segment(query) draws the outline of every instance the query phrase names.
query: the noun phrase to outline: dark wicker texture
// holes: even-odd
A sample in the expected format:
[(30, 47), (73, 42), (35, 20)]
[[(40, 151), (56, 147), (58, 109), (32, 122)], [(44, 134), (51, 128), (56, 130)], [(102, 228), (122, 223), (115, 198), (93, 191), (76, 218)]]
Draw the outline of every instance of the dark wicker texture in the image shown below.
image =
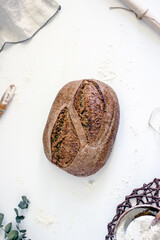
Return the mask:
[(108, 225), (108, 235), (104, 238), (107, 240), (114, 240), (114, 231), (116, 223), (120, 216), (128, 209), (134, 206), (143, 204), (147, 204), (155, 206), (160, 207), (160, 179), (154, 179), (153, 181), (148, 184), (144, 184), (143, 187), (139, 188), (133, 190), (131, 194), (125, 197), (125, 201), (118, 205), (116, 210), (116, 214), (113, 219)]

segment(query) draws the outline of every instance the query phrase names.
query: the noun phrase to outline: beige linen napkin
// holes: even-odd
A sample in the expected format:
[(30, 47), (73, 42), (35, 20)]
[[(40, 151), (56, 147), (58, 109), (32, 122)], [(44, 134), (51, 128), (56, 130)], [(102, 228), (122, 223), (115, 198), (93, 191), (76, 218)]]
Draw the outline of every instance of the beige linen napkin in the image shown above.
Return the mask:
[(29, 39), (35, 35), (60, 9), (60, 6), (56, 1), (52, 0), (0, 0), (0, 51), (2, 51), (5, 44), (8, 43), (17, 43), (25, 41)]

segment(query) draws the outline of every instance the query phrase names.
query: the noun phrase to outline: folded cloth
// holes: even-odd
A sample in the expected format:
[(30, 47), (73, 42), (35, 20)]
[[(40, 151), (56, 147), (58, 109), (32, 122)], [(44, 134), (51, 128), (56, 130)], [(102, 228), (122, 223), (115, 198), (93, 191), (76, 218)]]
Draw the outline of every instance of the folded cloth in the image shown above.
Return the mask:
[(60, 6), (56, 1), (52, 0), (0, 0), (0, 51), (2, 51), (5, 44), (8, 43), (17, 43), (25, 41), (29, 39), (37, 33), (52, 17), (56, 14), (59, 9), (60, 11)]

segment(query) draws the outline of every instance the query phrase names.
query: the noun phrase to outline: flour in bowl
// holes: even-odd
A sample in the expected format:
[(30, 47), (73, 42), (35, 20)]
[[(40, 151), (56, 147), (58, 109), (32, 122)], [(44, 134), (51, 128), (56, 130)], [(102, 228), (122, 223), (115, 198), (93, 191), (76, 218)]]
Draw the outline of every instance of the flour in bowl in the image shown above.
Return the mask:
[(154, 218), (154, 216), (146, 215), (144, 216), (142, 216), (135, 219), (131, 222), (126, 230), (125, 239), (126, 240), (160, 240), (160, 223), (156, 224), (155, 226), (151, 226), (151, 223)]

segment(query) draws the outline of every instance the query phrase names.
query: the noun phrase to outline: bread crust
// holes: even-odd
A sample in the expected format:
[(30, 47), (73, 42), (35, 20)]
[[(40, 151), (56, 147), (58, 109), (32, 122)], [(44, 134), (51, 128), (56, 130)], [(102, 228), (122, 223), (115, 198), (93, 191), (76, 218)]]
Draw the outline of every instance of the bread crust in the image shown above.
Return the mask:
[[(111, 153), (117, 132), (119, 123), (119, 116), (120, 116), (118, 100), (116, 94), (110, 86), (100, 81), (92, 79), (86, 79), (84, 80), (72, 81), (65, 85), (58, 93), (54, 101), (50, 111), (43, 135), (43, 141), (44, 151), (48, 159), (69, 173), (78, 176), (88, 176), (93, 174), (103, 167)], [(70, 124), (64, 123), (62, 128), (59, 124), (58, 118), (62, 110), (62, 114), (67, 107)], [(52, 142), (51, 134), (55, 134), (55, 126), (58, 126), (57, 131), (59, 135), (57, 140), (57, 145)], [(68, 147), (63, 141), (64, 135), (68, 137), (68, 141), (70, 145), (75, 144), (75, 139), (78, 144), (73, 146), (73, 149)], [(60, 154), (60, 157), (56, 158), (54, 152), (53, 144), (58, 147), (61, 143), (61, 148), (57, 150)], [(66, 159), (65, 158), (65, 153), (67, 158), (71, 155), (71, 159)], [(65, 160), (67, 164), (62, 163)], [(73, 125), (72, 130), (70, 125)]]

